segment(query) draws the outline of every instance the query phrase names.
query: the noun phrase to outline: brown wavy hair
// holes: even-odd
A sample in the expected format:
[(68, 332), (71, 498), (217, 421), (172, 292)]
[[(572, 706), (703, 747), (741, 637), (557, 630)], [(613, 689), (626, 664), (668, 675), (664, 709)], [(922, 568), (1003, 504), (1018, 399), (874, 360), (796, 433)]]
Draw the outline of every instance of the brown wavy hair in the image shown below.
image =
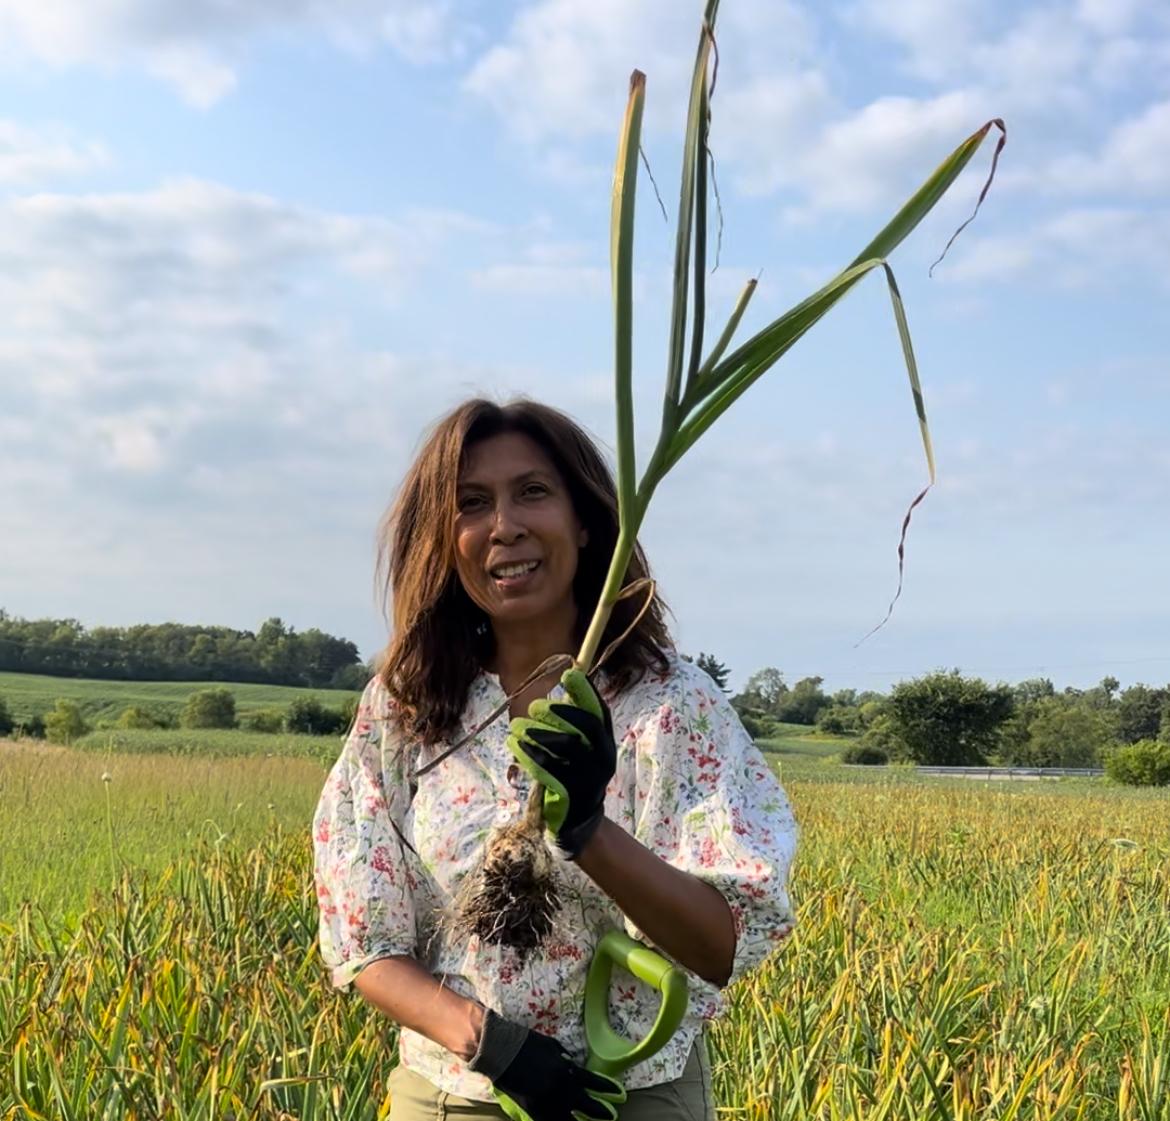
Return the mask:
[[(579, 646), (604, 584), (619, 530), (616, 489), (610, 470), (588, 434), (563, 412), (527, 399), (517, 399), (502, 405), (476, 397), (461, 404), (432, 427), (379, 529), (378, 582), (385, 603), (390, 600), (391, 640), (380, 661), (379, 674), (386, 685), (404, 730), (428, 744), (440, 742), (457, 730), (469, 686), (494, 652), (494, 637), (487, 615), (467, 594), (455, 569), (456, 486), (469, 449), (480, 441), (504, 433), (521, 433), (532, 439), (547, 454), (566, 483), (576, 515), (589, 534), (580, 552), (573, 590), (579, 613), (574, 639)], [(617, 693), (639, 680), (646, 670), (669, 671), (665, 652), (674, 648), (665, 621), (665, 605), (658, 598), (604, 665), (606, 690)], [(631, 625), (643, 601), (636, 595), (617, 603), (604, 633), (601, 649)], [(641, 545), (636, 546), (624, 579), (626, 584), (650, 574)]]

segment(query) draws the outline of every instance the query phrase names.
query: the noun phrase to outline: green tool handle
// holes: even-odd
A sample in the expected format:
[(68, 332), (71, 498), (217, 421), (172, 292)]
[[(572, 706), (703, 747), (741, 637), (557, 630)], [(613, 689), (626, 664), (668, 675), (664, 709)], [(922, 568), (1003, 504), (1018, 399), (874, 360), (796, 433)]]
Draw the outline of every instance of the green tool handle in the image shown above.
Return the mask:
[[(588, 1070), (614, 1077), (659, 1051), (675, 1033), (685, 1016), (688, 1000), (686, 975), (655, 951), (629, 937), (622, 930), (611, 930), (603, 936), (593, 957), (586, 980), (584, 1017), (589, 1055), (586, 1064)], [(609, 994), (613, 968), (616, 963), (643, 982), (659, 991), (662, 997), (655, 1023), (642, 1041), (634, 1042), (618, 1034), (609, 1024)]]

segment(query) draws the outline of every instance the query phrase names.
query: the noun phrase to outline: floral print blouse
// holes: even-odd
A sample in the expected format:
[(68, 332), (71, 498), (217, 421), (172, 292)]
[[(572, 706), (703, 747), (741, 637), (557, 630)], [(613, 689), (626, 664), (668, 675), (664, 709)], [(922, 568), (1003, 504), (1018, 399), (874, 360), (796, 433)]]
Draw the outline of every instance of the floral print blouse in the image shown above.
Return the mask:
[[(562, 905), (550, 936), (522, 962), (509, 947), (446, 938), (438, 918), (450, 904), (462, 878), (477, 867), (492, 830), (518, 820), (525, 807), (530, 781), (506, 748), (507, 712), (418, 781), (412, 796), (413, 771), (442, 750), (402, 742), (384, 686), (375, 678), (365, 689), (354, 726), (323, 788), (313, 823), (320, 948), (334, 985), (344, 991), (370, 962), (393, 955), (413, 955), (454, 990), (559, 1041), (579, 1063), (586, 1057), (583, 1017), (584, 982), (594, 948), (605, 931), (617, 927), (648, 941), (576, 864), (554, 861)], [(602, 674), (600, 691), (611, 709), (618, 752), (616, 772), (606, 792), (606, 815), (663, 859), (713, 885), (725, 896), (734, 917), (737, 939), (732, 981), (757, 964), (793, 930), (793, 911), (786, 886), (798, 834), (788, 798), (721, 691), (702, 670), (670, 653), (668, 674), (649, 673), (617, 696), (608, 691)], [(688, 1016), (662, 1051), (627, 1071), (622, 1080), (630, 1090), (677, 1079), (703, 1023), (720, 1012), (719, 988), (690, 973)], [(489, 1083), (456, 1056), (418, 1033), (401, 1030), (399, 1061), (443, 1091), (474, 1100), (492, 1101)], [(658, 1010), (658, 993), (618, 971), (611, 992), (610, 1023), (629, 1039), (646, 1035)], [(459, 739), (506, 699), (497, 676), (482, 671), (469, 689)]]

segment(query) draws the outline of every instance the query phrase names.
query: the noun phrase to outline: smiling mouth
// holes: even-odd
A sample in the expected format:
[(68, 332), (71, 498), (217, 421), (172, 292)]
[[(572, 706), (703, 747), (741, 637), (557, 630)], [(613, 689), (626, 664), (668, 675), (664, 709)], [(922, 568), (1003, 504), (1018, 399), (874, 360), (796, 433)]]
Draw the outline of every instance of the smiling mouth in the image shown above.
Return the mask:
[(535, 560), (523, 562), (508, 563), (495, 566), (489, 569), (489, 573), (494, 579), (501, 580), (515, 579), (528, 575), (539, 567), (541, 561)]

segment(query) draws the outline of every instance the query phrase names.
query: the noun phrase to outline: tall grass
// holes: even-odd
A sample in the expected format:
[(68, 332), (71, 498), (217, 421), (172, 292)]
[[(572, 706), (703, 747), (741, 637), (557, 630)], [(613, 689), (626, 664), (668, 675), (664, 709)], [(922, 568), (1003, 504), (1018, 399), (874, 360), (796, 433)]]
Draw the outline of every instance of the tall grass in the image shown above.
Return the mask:
[[(4, 821), (0, 866), (0, 919), (13, 915), (25, 900), (55, 921), (74, 919), (85, 909), (93, 892), (108, 892), (125, 869), (154, 877), (195, 849), (201, 838), (215, 845), (247, 849), (259, 843), (273, 824), (288, 829), (306, 829), (325, 773), (320, 762), (291, 758), (181, 758), (153, 755), (91, 754), (27, 741), (17, 744), (0, 742), (0, 820)], [(335, 755), (338, 741), (330, 740)]]
[(331, 763), (336, 758), (344, 738), (340, 735), (315, 736), (302, 734), (252, 732), (236, 729), (99, 729), (89, 733), (74, 742), (73, 746), (83, 751), (134, 754), (168, 754), (200, 758), (243, 756), (308, 758)]
[[(839, 791), (821, 785), (816, 808), (804, 805), (805, 828), (817, 838), (802, 851), (799, 928), (794, 952), (777, 959), (734, 995), (730, 1017), (716, 1028), (718, 1090), (729, 1104), (743, 1085), (751, 1092), (738, 1102), (742, 1116), (856, 1118), (1141, 1118), (1170, 1116), (1170, 1083), (1157, 1084), (1157, 1059), (1170, 1063), (1170, 1028), (1165, 1019), (1170, 982), (1170, 873), (1165, 825), (1170, 800), (1137, 801), (1035, 792), (968, 791), (893, 783)], [(1158, 1108), (1148, 1115), (1126, 1097), (1126, 1080), (1143, 1061), (1143, 1092)]]
[[(780, 955), (729, 994), (729, 1014), (713, 1030), (716, 1090), (722, 1118), (914, 1121), (993, 1119), (1163, 1121), (1170, 1113), (1170, 837), (1170, 798), (1095, 787), (994, 788), (909, 782), (834, 783), (827, 764), (800, 761), (821, 770), (817, 780), (788, 779), (804, 833), (794, 883), (799, 915), (797, 933)], [(372, 1120), (387, 1113), (386, 1077), (394, 1061), (394, 1030), (357, 998), (330, 991), (316, 949), (308, 821), (323, 775), (317, 765), (298, 761), (224, 760), (207, 763), (170, 759), (142, 779), (116, 821), (120, 843), (135, 827), (134, 797), (149, 799), (150, 783), (190, 799), (197, 784), (247, 803), (228, 838), (189, 827), (204, 808), (186, 800), (182, 820), (149, 829), (174, 858), (161, 874), (122, 873), (117, 885), (71, 921), (27, 904), (0, 918), (0, 1044), (0, 1118)], [(62, 820), (74, 820), (75, 847), (102, 845), (101, 794), (83, 796), (67, 776), (92, 758), (61, 751), (47, 780), (62, 804)], [(279, 788), (296, 808), (251, 836), (241, 828)], [(115, 757), (113, 792), (148, 758)], [(0, 773), (5, 821), (14, 821), (11, 770)], [(32, 857), (6, 847), (6, 866)], [(97, 773), (76, 781), (101, 787)]]

